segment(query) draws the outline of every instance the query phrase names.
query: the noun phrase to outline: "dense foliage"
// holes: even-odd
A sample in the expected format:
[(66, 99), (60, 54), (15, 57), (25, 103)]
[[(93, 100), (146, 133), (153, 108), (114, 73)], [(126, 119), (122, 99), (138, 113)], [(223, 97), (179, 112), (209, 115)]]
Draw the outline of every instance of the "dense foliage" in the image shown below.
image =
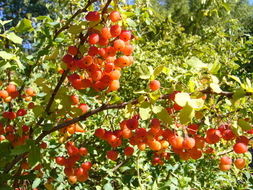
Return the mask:
[(23, 1), (13, 1), (5, 0), (0, 5), (4, 7), (3, 18), (0, 22), (0, 109), (0, 189), (106, 189), (235, 189), (252, 189), (253, 182), (251, 165), (253, 108), (252, 104), (253, 90), (252, 78), (253, 70), (252, 8), (246, 1), (207, 0), (175, 1), (136, 0), (135, 2), (115, 0), (99, 1), (95, 0)]

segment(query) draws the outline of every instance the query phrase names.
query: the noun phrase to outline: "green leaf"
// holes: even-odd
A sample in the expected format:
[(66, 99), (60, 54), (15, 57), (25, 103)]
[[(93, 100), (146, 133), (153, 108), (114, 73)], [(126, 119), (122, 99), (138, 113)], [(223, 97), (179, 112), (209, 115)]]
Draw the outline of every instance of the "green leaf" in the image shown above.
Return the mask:
[(8, 33), (6, 37), (13, 42), (17, 44), (22, 44), (23, 39), (18, 36), (14, 33), (12, 32), (13, 33)]
[(242, 129), (248, 131), (246, 130), (250, 130), (253, 129), (253, 128), (249, 123), (242, 119), (239, 119), (238, 122), (238, 124)]
[(29, 149), (30, 148), (26, 145), (22, 145), (20, 146), (16, 146), (13, 150), (12, 148), (11, 155), (17, 155), (27, 152)]
[(210, 83), (210, 88), (216, 93), (220, 93), (223, 91), (221, 90), (219, 85), (215, 83)]
[(159, 65), (161, 66), (156, 67), (153, 74), (155, 77), (159, 75), (161, 73), (162, 73), (165, 66), (163, 65)]
[(13, 21), (11, 20), (6, 20), (4, 21), (0, 20), (0, 23), (3, 27), (6, 23), (7, 24), (11, 22)]
[(24, 33), (22, 32), (32, 31), (34, 30), (32, 25), (32, 21), (29, 20), (25, 18), (23, 20), (19, 21), (19, 22), (15, 28), (17, 32)]
[(240, 78), (236, 77), (238, 76), (229, 75), (227, 76), (235, 80), (236, 81), (240, 84), (242, 84)]
[(200, 98), (201, 99), (190, 99), (188, 102), (189, 106), (190, 106), (195, 109), (201, 109), (202, 108), (204, 104), (204, 100)]
[(73, 34), (78, 34), (84, 30), (85, 28), (85, 26), (79, 25), (73, 25), (69, 27), (68, 31)]
[(139, 78), (144, 79), (149, 79), (151, 75), (151, 74), (150, 70), (148, 66), (144, 64), (141, 65), (137, 67), (137, 70), (139, 74)]
[(128, 26), (132, 27), (136, 27), (137, 26), (135, 22), (133, 22), (135, 21), (129, 18), (127, 18), (126, 21), (128, 25)]
[(171, 124), (172, 122), (172, 118), (169, 114), (167, 110), (165, 108), (163, 109), (158, 113), (157, 114), (157, 118), (168, 124)]
[(153, 106), (152, 111), (156, 114), (160, 112), (164, 109), (162, 106)]
[(33, 181), (32, 188), (34, 188), (38, 187), (42, 180), (39, 178), (37, 178)]
[(184, 107), (186, 104), (190, 99), (190, 95), (187, 93), (177, 93), (175, 96), (175, 101), (179, 106)]
[(146, 120), (150, 118), (151, 114), (152, 114), (151, 111), (150, 103), (146, 101), (144, 102), (140, 105), (139, 111), (140, 117), (143, 119), (141, 120)]
[(180, 112), (179, 116), (181, 124), (186, 124), (192, 121), (192, 117), (193, 118), (195, 113), (193, 108), (187, 104)]
[(36, 117), (40, 116), (43, 112), (44, 110), (42, 106), (35, 106), (33, 109), (33, 110), (35, 117)]
[(113, 188), (110, 182), (109, 182), (107, 183), (103, 186), (103, 189), (105, 190), (113, 190)]
[(211, 68), (209, 72), (212, 74), (217, 74), (220, 68), (221, 68), (221, 64), (217, 61), (219, 60), (215, 60), (215, 61)]
[(204, 63), (199, 59), (196, 57), (192, 57), (186, 61), (187, 64), (197, 70), (199, 70), (203, 68), (208, 68), (208, 65)]
[(32, 145), (30, 151), (28, 155), (28, 162), (30, 166), (31, 167), (35, 166), (41, 159), (40, 147), (39, 147), (36, 145)]
[(160, 98), (161, 94), (162, 93), (158, 90), (155, 91), (150, 93), (149, 94), (149, 98), (150, 96), (151, 100), (155, 101)]
[(1, 57), (6, 60), (11, 60), (14, 56), (14, 54), (9, 53), (5, 51), (0, 51), (0, 57)]

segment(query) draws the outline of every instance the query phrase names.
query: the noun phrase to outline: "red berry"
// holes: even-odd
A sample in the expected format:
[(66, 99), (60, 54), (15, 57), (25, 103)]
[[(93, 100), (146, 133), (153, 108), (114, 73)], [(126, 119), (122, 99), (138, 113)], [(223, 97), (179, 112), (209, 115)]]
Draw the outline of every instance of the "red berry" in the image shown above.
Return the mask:
[(87, 21), (99, 21), (100, 19), (100, 13), (96, 11), (92, 11), (88, 13), (85, 18), (86, 18)]
[(124, 154), (127, 156), (131, 156), (134, 152), (134, 149), (131, 147), (126, 147), (124, 150)]
[(223, 156), (222, 158), (221, 156), (220, 163), (220, 164), (225, 165), (231, 165), (232, 163), (232, 159), (231, 158), (227, 156)]
[(93, 45), (94, 44), (98, 43), (99, 41), (99, 35), (96, 33), (94, 33), (90, 35), (88, 39), (89, 44)]
[(81, 147), (79, 150), (79, 154), (82, 156), (86, 156), (88, 153), (88, 149), (84, 147)]
[(124, 41), (126, 42), (130, 40), (131, 38), (131, 32), (126, 30), (123, 30), (120, 34), (119, 38)]
[(106, 156), (107, 154), (107, 158), (113, 160), (113, 161), (117, 160), (118, 156), (118, 152), (117, 152), (113, 150), (109, 150), (111, 151), (107, 151)]
[(159, 89), (160, 87), (160, 82), (157, 80), (152, 80), (149, 85), (149, 86), (152, 91), (155, 91)]
[(114, 25), (112, 27), (111, 25), (110, 31), (111, 35), (113, 36), (111, 37), (116, 37), (120, 35), (121, 33), (121, 27), (118, 25)]
[(237, 168), (239, 169), (243, 169), (245, 167), (246, 163), (244, 159), (243, 158), (240, 158), (236, 159), (234, 163)]
[(111, 21), (114, 22), (116, 22), (120, 20), (121, 18), (120, 13), (117, 11), (112, 11), (109, 16)]
[(237, 143), (233, 146), (234, 153), (235, 152), (239, 154), (244, 153), (248, 151), (247, 145), (243, 143), (239, 143), (241, 142)]
[(68, 50), (68, 54), (70, 54), (74, 56), (77, 55), (78, 51), (78, 48), (75, 46), (69, 46)]

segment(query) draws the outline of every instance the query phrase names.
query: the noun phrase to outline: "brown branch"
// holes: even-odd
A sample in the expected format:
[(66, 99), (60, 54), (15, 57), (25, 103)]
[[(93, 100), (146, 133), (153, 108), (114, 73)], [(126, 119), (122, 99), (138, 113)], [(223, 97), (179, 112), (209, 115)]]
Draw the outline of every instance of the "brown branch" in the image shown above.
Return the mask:
[[(80, 116), (67, 121), (56, 126), (50, 130), (46, 131), (43, 131), (40, 136), (36, 139), (36, 143), (39, 143), (43, 138), (49, 134), (55, 132), (53, 131), (57, 131), (70, 125), (81, 121), (84, 121), (89, 117), (103, 111), (113, 109), (122, 109), (129, 104), (135, 105), (138, 104), (138, 99), (136, 99), (129, 102), (125, 102), (118, 104), (105, 104), (100, 107), (90, 111)], [(169, 97), (169, 95), (163, 95), (159, 98), (162, 99), (168, 99)]]
[(82, 9), (77, 10), (67, 21), (64, 26), (57, 31), (56, 31), (54, 36), (53, 39), (56, 39), (59, 34), (66, 29), (70, 28), (69, 27), (69, 23), (70, 25), (71, 21), (73, 21), (75, 17), (76, 17), (80, 14), (84, 12), (87, 12), (88, 7), (93, 3), (97, 1), (98, 0), (89, 0), (86, 6)]
[[(204, 90), (199, 91), (205, 94), (213, 94), (218, 95), (225, 96), (229, 98), (233, 98), (231, 97), (235, 94), (233, 93), (235, 92), (223, 91), (219, 93), (212, 91), (212, 89), (210, 88), (208, 88)], [(246, 97), (247, 96), (251, 96), (253, 93), (247, 92), (245, 92)]]

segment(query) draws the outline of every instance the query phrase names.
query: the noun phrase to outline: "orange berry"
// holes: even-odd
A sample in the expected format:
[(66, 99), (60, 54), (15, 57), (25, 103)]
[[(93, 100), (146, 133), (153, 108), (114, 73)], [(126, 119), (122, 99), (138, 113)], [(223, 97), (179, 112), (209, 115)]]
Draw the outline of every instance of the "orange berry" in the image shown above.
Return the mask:
[(232, 163), (232, 159), (231, 158), (227, 156), (224, 156), (220, 158), (220, 164), (225, 165), (231, 165)]
[(245, 159), (241, 158), (237, 158), (239, 159), (236, 159), (234, 163), (236, 167), (236, 168), (241, 169), (243, 169), (244, 168), (246, 164)]
[(184, 139), (183, 144), (183, 148), (186, 149), (192, 149), (195, 145), (195, 139), (190, 137), (188, 137)]
[(236, 143), (233, 147), (234, 152), (238, 153), (239, 154), (244, 153), (248, 151), (247, 145), (243, 143)]
[(75, 184), (77, 181), (77, 177), (75, 176), (70, 176), (69, 175), (68, 180), (70, 184)]
[(152, 80), (149, 85), (149, 86), (152, 91), (155, 91), (159, 89), (160, 87), (160, 82), (157, 80)]
[(117, 11), (112, 11), (109, 16), (109, 17), (112, 22), (116, 22), (120, 20), (121, 18), (120, 13)]
[(221, 171), (227, 171), (231, 169), (231, 165), (226, 165), (220, 164), (219, 167)]

